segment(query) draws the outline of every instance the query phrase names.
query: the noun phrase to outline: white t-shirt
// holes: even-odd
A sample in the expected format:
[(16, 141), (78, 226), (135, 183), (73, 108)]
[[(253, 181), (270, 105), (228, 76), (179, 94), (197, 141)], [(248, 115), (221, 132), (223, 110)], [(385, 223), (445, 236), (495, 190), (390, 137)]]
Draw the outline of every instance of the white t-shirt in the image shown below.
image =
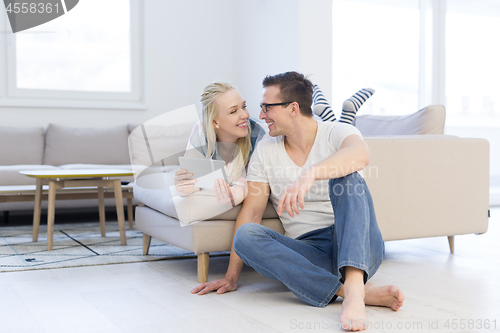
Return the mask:
[[(283, 136), (273, 137), (266, 135), (257, 146), (248, 166), (247, 181), (269, 183), (271, 190), (270, 200), (276, 210), (280, 198), (285, 189), (296, 180), (303, 170), (324, 160), (340, 149), (343, 140), (350, 135), (354, 134), (362, 136), (359, 130), (353, 126), (337, 122), (318, 122), (318, 128), (313, 146), (303, 167), (298, 167), (289, 156), (285, 149)], [(334, 218), (333, 211), (329, 197), (328, 180), (317, 180), (304, 197), (304, 208), (299, 215), (295, 214), (295, 218), (291, 218), (285, 210), (280, 218), (288, 237), (295, 238), (308, 232), (330, 226), (334, 224)]]

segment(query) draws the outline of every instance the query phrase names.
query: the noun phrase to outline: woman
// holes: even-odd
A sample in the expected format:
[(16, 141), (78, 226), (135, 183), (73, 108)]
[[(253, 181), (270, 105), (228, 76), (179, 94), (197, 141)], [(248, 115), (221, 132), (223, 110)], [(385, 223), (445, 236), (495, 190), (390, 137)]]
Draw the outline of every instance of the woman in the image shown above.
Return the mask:
[[(249, 115), (245, 101), (235, 87), (228, 83), (212, 83), (205, 88), (201, 97), (202, 113), (202, 121), (195, 125), (191, 134), (185, 156), (217, 159), (226, 161), (228, 179), (231, 186), (222, 179), (218, 179), (214, 186), (217, 203), (238, 205), (242, 202), (247, 192), (246, 183), (246, 166), (256, 144), (266, 133), (264, 129), (253, 120), (249, 119)], [(193, 176), (186, 169), (176, 171), (175, 183), (176, 189), (181, 196), (186, 196), (200, 190), (195, 186), (196, 180), (187, 179)]]
[[(245, 101), (235, 87), (228, 83), (211, 83), (205, 88), (201, 97), (202, 113), (202, 121), (195, 125), (191, 134), (185, 156), (192, 157), (217, 159), (225, 161), (229, 180), (229, 184), (222, 179), (217, 179), (214, 186), (217, 202), (221, 204), (230, 204), (234, 206), (240, 204), (247, 194), (246, 179), (246, 167), (256, 145), (266, 132), (260, 125), (250, 118)], [(356, 113), (361, 105), (374, 93), (373, 89), (367, 88), (359, 91), (344, 102), (340, 121), (345, 123), (352, 124)], [(312, 111), (324, 121), (336, 121), (335, 116), (319, 87), (314, 84)], [(175, 186), (180, 196), (187, 196), (200, 190), (196, 185), (196, 179), (188, 179), (194, 175), (187, 170), (181, 169), (176, 172)]]

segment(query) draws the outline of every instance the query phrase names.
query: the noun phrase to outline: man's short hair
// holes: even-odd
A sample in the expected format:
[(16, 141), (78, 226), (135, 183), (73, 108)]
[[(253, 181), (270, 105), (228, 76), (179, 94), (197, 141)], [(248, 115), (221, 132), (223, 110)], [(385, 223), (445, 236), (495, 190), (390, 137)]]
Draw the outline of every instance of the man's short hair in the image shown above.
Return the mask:
[(313, 84), (303, 74), (293, 71), (287, 72), (265, 77), (262, 83), (264, 88), (271, 86), (278, 86), (280, 90), (279, 96), (283, 102), (296, 102), (299, 104), (300, 112), (305, 116), (312, 117), (312, 109), (311, 109), (313, 90)]

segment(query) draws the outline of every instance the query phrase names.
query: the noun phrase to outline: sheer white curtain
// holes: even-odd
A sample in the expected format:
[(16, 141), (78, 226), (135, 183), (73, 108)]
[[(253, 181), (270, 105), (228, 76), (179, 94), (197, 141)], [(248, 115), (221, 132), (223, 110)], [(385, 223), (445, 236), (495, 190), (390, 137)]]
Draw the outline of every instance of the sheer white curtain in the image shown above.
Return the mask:
[(418, 0), (397, 1), (348, 1), (334, 0), (332, 16), (333, 26), (333, 81), (332, 108), (338, 114), (341, 108), (343, 100), (349, 97), (359, 89), (367, 87), (375, 88), (376, 92), (362, 108), (360, 112), (374, 114), (406, 114), (416, 111), (418, 107), (419, 61), (419, 23), (420, 17)]
[(500, 32), (500, 1), (487, 1), (483, 0), (469, 1), (448, 0), (446, 19), (446, 47), (447, 51), (446, 62), (446, 90), (449, 119), (449, 125), (458, 126), (490, 126), (500, 127), (500, 49), (498, 45), (498, 32)]

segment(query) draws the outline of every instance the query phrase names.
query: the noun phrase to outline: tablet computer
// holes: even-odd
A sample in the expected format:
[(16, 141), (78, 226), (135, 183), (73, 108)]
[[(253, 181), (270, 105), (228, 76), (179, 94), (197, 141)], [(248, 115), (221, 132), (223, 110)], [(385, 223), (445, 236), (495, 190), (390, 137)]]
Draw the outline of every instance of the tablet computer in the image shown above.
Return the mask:
[(228, 179), (225, 170), (226, 165), (224, 161), (218, 160), (200, 158), (184, 157), (179, 157), (179, 162), (181, 169), (185, 169), (194, 175), (189, 179), (198, 179), (194, 186), (202, 188), (214, 188), (215, 180), (221, 178), (228, 182)]

